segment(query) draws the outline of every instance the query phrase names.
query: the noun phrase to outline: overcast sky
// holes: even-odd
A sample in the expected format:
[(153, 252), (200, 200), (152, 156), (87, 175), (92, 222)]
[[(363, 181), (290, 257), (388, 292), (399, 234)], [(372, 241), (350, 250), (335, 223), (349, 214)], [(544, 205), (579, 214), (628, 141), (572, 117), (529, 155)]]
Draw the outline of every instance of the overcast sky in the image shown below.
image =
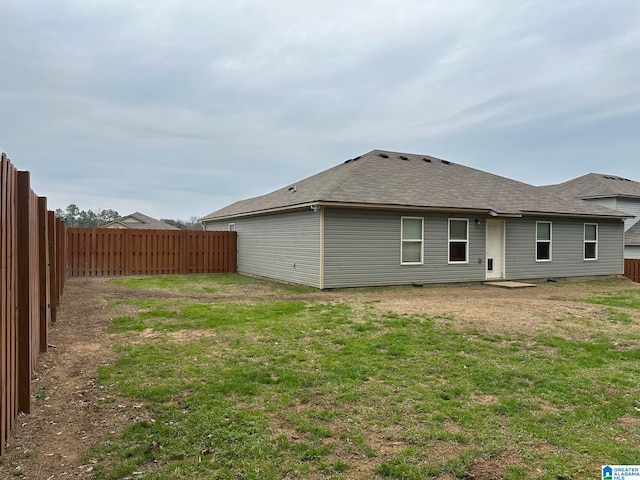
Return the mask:
[(39, 195), (47, 196), (50, 210), (74, 203), (84, 210), (110, 208), (124, 215), (136, 211), (158, 218), (203, 216), (234, 201), (267, 193), (376, 148), (431, 155), (536, 185), (562, 182), (589, 172), (610, 173), (640, 181), (640, 2), (636, 0), (434, 0), (224, 0), (1, 0), (0, 5), (0, 145), (18, 169), (31, 171), (32, 186)]

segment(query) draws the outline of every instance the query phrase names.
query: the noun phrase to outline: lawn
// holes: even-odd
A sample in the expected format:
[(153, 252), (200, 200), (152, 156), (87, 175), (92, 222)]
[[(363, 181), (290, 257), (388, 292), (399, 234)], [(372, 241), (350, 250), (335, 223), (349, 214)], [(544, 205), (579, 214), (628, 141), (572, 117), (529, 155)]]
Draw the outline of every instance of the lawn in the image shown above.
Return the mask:
[[(572, 318), (573, 332), (568, 336), (565, 318), (551, 319), (548, 329), (541, 330), (480, 330), (451, 316), (399, 312), (382, 308), (374, 290), (364, 297), (349, 294), (325, 297), (314, 290), (277, 284), (231, 275), (118, 279), (118, 283), (149, 294), (118, 300), (128, 315), (113, 319), (109, 333), (116, 338), (119, 360), (100, 369), (98, 383), (106, 390), (105, 401), (131, 401), (141, 413), (129, 426), (92, 448), (87, 458), (97, 478), (329, 479), (599, 479), (602, 464), (640, 464), (640, 333), (637, 325), (640, 290), (621, 288), (584, 298), (584, 305), (597, 305), (605, 313), (594, 318)], [(555, 286), (554, 295), (562, 294), (562, 286)]]

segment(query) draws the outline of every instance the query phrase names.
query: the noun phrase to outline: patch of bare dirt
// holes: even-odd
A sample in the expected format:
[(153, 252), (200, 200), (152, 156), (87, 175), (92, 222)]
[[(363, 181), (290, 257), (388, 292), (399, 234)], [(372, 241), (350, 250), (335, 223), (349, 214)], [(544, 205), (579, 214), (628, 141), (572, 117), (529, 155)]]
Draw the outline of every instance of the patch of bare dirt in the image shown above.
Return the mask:
[[(371, 309), (379, 313), (425, 314), (458, 328), (475, 330), (489, 335), (497, 335), (518, 332), (528, 336), (558, 328), (559, 323), (568, 335), (583, 328), (583, 318), (606, 322), (609, 317), (608, 309), (600, 305), (590, 304), (581, 301), (594, 294), (623, 289), (640, 289), (640, 285), (620, 279), (609, 284), (561, 283), (538, 282), (535, 287), (519, 289), (507, 289), (478, 284), (447, 286), (440, 285), (417, 288), (397, 288), (351, 292), (351, 300), (361, 300), (360, 310)], [(631, 329), (640, 329), (640, 312), (632, 310), (627, 312), (633, 321), (629, 324), (610, 325), (614, 329), (619, 328), (627, 332)]]
[(477, 461), (470, 465), (468, 471), (468, 480), (501, 480), (505, 478), (505, 471), (507, 466), (525, 466), (522, 460), (517, 454), (509, 454), (503, 456)]
[[(140, 419), (143, 407), (127, 400), (107, 398), (107, 393), (94, 383), (99, 366), (115, 362), (116, 356), (112, 348), (115, 337), (105, 332), (113, 318), (132, 313), (131, 308), (109, 300), (133, 298), (187, 298), (200, 301), (260, 301), (280, 296), (263, 287), (242, 286), (209, 295), (201, 294), (196, 295), (129, 289), (110, 284), (103, 278), (70, 278), (67, 283), (57, 322), (50, 326), (49, 351), (41, 357), (32, 389), (33, 398), (31, 414), (20, 416), (0, 462), (0, 479), (34, 479), (91, 478), (92, 460), (85, 458), (91, 445), (121, 431), (127, 425)], [(604, 307), (584, 303), (580, 300), (594, 293), (618, 289), (640, 288), (638, 284), (617, 281), (609, 284), (539, 284), (534, 288), (510, 290), (478, 285), (437, 286), (420, 288), (360, 289), (297, 295), (298, 300), (347, 301), (356, 307), (361, 314), (390, 312), (428, 315), (452, 326), (494, 335), (515, 332), (534, 334), (552, 329), (557, 332), (559, 324), (570, 335), (580, 335), (582, 318), (606, 322), (609, 315)], [(503, 473), (505, 465), (520, 459), (504, 457), (473, 466), (471, 478), (480, 479), (498, 478), (495, 472)], [(638, 311), (629, 311), (632, 324), (609, 324), (609, 331), (640, 329)], [(358, 469), (363, 476), (372, 472), (372, 462), (364, 457)], [(175, 341), (184, 341), (184, 332), (176, 332), (172, 335)], [(194, 335), (207, 336), (210, 332), (189, 332), (190, 338)], [(479, 396), (477, 402), (492, 402), (492, 398)], [(394, 451), (395, 445), (389, 445), (389, 452)]]

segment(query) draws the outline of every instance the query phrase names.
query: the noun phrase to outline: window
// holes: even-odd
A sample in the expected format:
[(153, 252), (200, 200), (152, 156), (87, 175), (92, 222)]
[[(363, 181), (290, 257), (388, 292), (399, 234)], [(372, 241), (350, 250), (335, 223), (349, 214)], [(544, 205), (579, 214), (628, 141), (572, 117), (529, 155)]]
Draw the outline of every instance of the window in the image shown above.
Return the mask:
[(468, 219), (449, 219), (449, 263), (466, 263), (468, 258)]
[(536, 222), (536, 261), (551, 261), (551, 252), (552, 230), (552, 226), (551, 222)]
[(423, 264), (423, 218), (407, 217), (402, 217), (401, 222), (401, 264)]
[(597, 260), (597, 250), (598, 224), (584, 224), (584, 260)]

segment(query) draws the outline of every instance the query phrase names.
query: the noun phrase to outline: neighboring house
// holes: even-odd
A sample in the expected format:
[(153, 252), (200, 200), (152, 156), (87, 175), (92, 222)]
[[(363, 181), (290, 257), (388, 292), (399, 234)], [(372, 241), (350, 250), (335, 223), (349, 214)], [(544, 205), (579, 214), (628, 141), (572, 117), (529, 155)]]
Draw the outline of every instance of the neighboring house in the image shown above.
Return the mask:
[(201, 218), (206, 230), (236, 230), (238, 234), (238, 272), (326, 289), (330, 288), (517, 279), (553, 278), (623, 274), (623, 213), (577, 199), (563, 197), (533, 186), (429, 156), (375, 150), (268, 194), (234, 203)]
[(629, 214), (630, 217), (625, 220), (625, 229), (624, 250), (625, 258), (640, 258), (640, 183), (620, 176), (605, 174), (590, 173), (563, 183), (541, 187), (546, 190), (581, 199), (611, 208)]
[(136, 212), (122, 218), (103, 225), (101, 228), (130, 229), (148, 229), (171, 230), (179, 230), (179, 229), (171, 225), (138, 212)]
[(625, 245), (624, 249), (625, 253), (625, 258), (640, 259), (640, 221), (638, 221), (630, 228), (625, 232)]

